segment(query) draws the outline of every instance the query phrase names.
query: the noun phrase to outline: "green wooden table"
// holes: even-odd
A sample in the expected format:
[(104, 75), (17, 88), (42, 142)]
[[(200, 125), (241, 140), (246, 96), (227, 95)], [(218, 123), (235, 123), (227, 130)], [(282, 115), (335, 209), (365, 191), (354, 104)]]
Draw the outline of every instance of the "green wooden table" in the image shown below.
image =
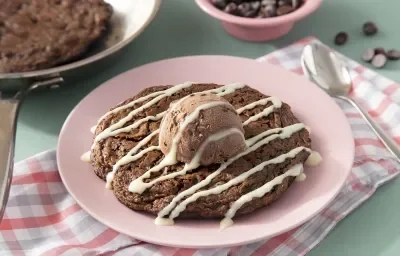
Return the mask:
[[(58, 134), (66, 117), (75, 105), (92, 90), (105, 81), (122, 72), (143, 64), (162, 59), (179, 56), (205, 54), (215, 54), (241, 56), (252, 58), (258, 57), (307, 36), (313, 35), (353, 59), (358, 60), (364, 48), (371, 47), (399, 48), (400, 36), (398, 28), (400, 0), (325, 0), (320, 9), (311, 16), (296, 24), (295, 28), (284, 38), (268, 43), (249, 43), (236, 40), (227, 35), (217, 22), (201, 11), (191, 0), (165, 0), (155, 20), (140, 37), (123, 50), (123, 54), (116, 63), (111, 63), (105, 71), (92, 76), (83, 76), (71, 86), (65, 86), (58, 90), (36, 92), (31, 94), (23, 104), (18, 123), (16, 150), (16, 161), (20, 160), (45, 150), (56, 147)], [(397, 217), (400, 210), (400, 205), (397, 197), (400, 193), (400, 180), (395, 180), (379, 189), (374, 196), (337, 225), (337, 226), (318, 247), (311, 251), (308, 255), (372, 255), (400, 255), (400, 221)], [(368, 20), (374, 20), (379, 27), (379, 35), (366, 39), (361, 33), (361, 25)], [(396, 63), (390, 62), (380, 73), (392, 79), (400, 81), (400, 61)], [(344, 46), (336, 48), (333, 44), (333, 37), (340, 30), (348, 31), (351, 40)]]

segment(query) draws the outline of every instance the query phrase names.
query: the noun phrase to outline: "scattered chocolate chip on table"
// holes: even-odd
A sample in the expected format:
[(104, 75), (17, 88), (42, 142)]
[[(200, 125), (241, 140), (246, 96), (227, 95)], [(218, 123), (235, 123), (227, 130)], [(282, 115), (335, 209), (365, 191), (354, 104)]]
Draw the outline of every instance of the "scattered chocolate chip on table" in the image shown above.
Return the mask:
[[(400, 60), (400, 51), (393, 49), (387, 51), (382, 47), (377, 47), (373, 48), (369, 48), (365, 49), (361, 56), (362, 60), (366, 62), (370, 62), (375, 68), (381, 68), (386, 65), (388, 60)], [(375, 23), (368, 21), (363, 24), (363, 32), (366, 36), (370, 36), (375, 34), (379, 31)], [(344, 45), (348, 40), (348, 34), (342, 30), (341, 32), (337, 33), (333, 42), (337, 45)]]
[(376, 34), (378, 30), (378, 29), (375, 23), (369, 21), (369, 22), (364, 23), (363, 26), (363, 32), (366, 36), (370, 36)]
[(335, 40), (334, 41), (336, 45), (342, 45), (346, 43), (348, 39), (348, 34), (345, 32), (340, 32), (335, 36)]
[(386, 56), (382, 54), (378, 54), (374, 56), (371, 63), (374, 67), (379, 68), (381, 68), (386, 64), (387, 60)]
[(387, 54), (384, 48), (382, 47), (377, 47), (377, 49), (376, 47), (374, 51), (375, 53), (376, 54), (382, 54), (386, 56)]
[(387, 51), (382, 47), (378, 47), (376, 48), (368, 48), (363, 52), (361, 57), (362, 59), (363, 60), (367, 62), (371, 62), (372, 65), (377, 68), (381, 68), (382, 67), (386, 64), (387, 60), (400, 60), (400, 51), (393, 49)]
[(389, 60), (399, 60), (400, 58), (400, 51), (393, 49), (392, 49), (387, 52), (387, 56)]
[(362, 57), (362, 59), (367, 62), (373, 61), (372, 60), (374, 57), (376, 53), (376, 50), (372, 48), (368, 48), (363, 52)]

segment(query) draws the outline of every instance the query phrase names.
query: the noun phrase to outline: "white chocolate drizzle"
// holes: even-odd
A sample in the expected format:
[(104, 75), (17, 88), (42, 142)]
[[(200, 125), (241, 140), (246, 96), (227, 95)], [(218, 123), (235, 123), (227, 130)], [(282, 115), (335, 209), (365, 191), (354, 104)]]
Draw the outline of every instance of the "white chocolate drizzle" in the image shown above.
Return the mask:
[(90, 162), (90, 159), (91, 151), (88, 151), (83, 154), (82, 155), (80, 159), (81, 159), (81, 161), (88, 163)]
[[(151, 173), (159, 171), (165, 167), (176, 163), (176, 161), (171, 164), (165, 165), (165, 162), (158, 164), (162, 166), (154, 166), (156, 167), (149, 170), (139, 178), (132, 181), (129, 187), (129, 192), (143, 193), (145, 189), (150, 187), (157, 182), (182, 175), (186, 174), (190, 170), (196, 169), (198, 166), (193, 168), (194, 163), (188, 166), (186, 164), (184, 169), (180, 171), (169, 174), (158, 178), (149, 183), (145, 183), (143, 180), (149, 177)], [(255, 102), (247, 105), (237, 110), (238, 113), (242, 113), (245, 109), (251, 109), (259, 105), (265, 105), (269, 102), (273, 102), (274, 106), (280, 106), (281, 102), (277, 99), (273, 97), (269, 97)], [(113, 171), (107, 175), (107, 182), (106, 187), (111, 188), (111, 183), (113, 179), (115, 173), (121, 165), (129, 163), (128, 159), (132, 161), (140, 158), (132, 157), (124, 157), (118, 161), (113, 167)], [(264, 132), (246, 141), (246, 145), (254, 144), (255, 142), (267, 134), (272, 134), (275, 130), (272, 129)], [(230, 88), (223, 90), (221, 86), (220, 88), (215, 89), (206, 91), (199, 92), (197, 93), (216, 92), (219, 96), (220, 93), (233, 92), (234, 90)], [(257, 119), (268, 115), (262, 114), (264, 115), (258, 115), (258, 118), (253, 118), (252, 121), (256, 121)], [(135, 124), (139, 122), (142, 123), (142, 119), (127, 127), (137, 127)], [(115, 135), (116, 134), (123, 131), (122, 129), (117, 129), (119, 130), (115, 130)], [(147, 143), (146, 138), (141, 142)], [(189, 95), (179, 100), (181, 101), (187, 97), (189, 97)], [(233, 88), (238, 88), (238, 85), (234, 85)], [(163, 115), (166, 113), (164, 112), (157, 115)], [(147, 118), (154, 118), (154, 116), (146, 117)], [(129, 152), (128, 155), (132, 155)], [(171, 107), (174, 108), (175, 105)]]
[(282, 102), (278, 99), (275, 97), (267, 97), (269, 98), (264, 98), (262, 99), (247, 105), (243, 107), (238, 109), (237, 112), (239, 114), (246, 110), (252, 109), (257, 106), (260, 105), (265, 105), (269, 102), (272, 102), (272, 106), (266, 108), (261, 112), (251, 117), (242, 124), (244, 125), (248, 125), (248, 124), (257, 120), (262, 117), (264, 117), (270, 115), (276, 108), (280, 108), (282, 106)]
[[(262, 186), (242, 196), (232, 204), (230, 208), (225, 215), (225, 217), (220, 223), (220, 228), (223, 229), (228, 227), (232, 225), (233, 221), (232, 219), (236, 213), (245, 203), (249, 202), (255, 198), (259, 198), (262, 197), (273, 189), (277, 185), (281, 184), (285, 178), (292, 176), (296, 177), (302, 173), (303, 169), (303, 164), (297, 164), (291, 168), (281, 175), (276, 177)], [(294, 149), (288, 153), (280, 156), (275, 159), (280, 158), (285, 155), (288, 157), (293, 157), (302, 150), (307, 148), (300, 147), (295, 149)], [(262, 170), (263, 168), (274, 160), (272, 159), (261, 164), (250, 170), (257, 169), (256, 171)], [(279, 162), (281, 159), (275, 161), (275, 163)]]
[[(167, 93), (167, 91), (159, 91), (152, 93), (140, 98), (133, 101), (129, 103), (122, 106), (116, 108), (106, 113), (101, 117), (99, 119), (97, 123), (98, 124), (106, 117), (111, 114), (114, 114), (119, 112), (120, 111), (134, 106), (135, 104), (143, 102), (151, 98), (153, 98), (157, 96), (162, 95)], [(189, 84), (187, 83), (183, 83), (185, 84), (177, 85), (176, 89), (177, 88), (181, 89), (182, 88)]]
[(226, 228), (231, 227), (234, 223), (232, 219), (230, 218), (225, 218), (221, 220), (220, 223), (220, 230), (222, 230)]
[(161, 226), (169, 226), (174, 225), (174, 221), (173, 219), (165, 218), (156, 218), (155, 220), (155, 224)]
[(90, 132), (94, 134), (96, 130), (97, 126), (93, 126), (90, 128)]
[[(92, 149), (94, 148), (95, 143), (99, 141), (108, 137), (113, 136), (122, 132), (127, 132), (138, 127), (141, 124), (149, 120), (157, 120), (163, 117), (166, 112), (160, 113), (155, 116), (150, 116), (143, 119), (139, 120), (130, 126), (121, 129), (125, 123), (131, 120), (135, 115), (148, 108), (155, 104), (164, 98), (172, 95), (177, 92), (181, 90), (189, 87), (193, 85), (190, 81), (182, 84), (174, 86), (166, 90), (153, 93), (140, 98), (127, 104), (114, 109), (108, 112), (100, 118), (97, 125), (107, 116), (113, 113), (116, 113), (121, 110), (134, 106), (134, 104), (142, 102), (153, 97), (154, 98), (138, 108), (131, 111), (128, 115), (117, 122), (111, 125), (95, 137)], [(215, 93), (219, 96), (223, 96), (229, 94), (233, 92), (237, 89), (243, 88), (245, 85), (237, 83), (233, 83), (218, 88), (199, 92), (195, 93)], [(185, 97), (179, 100), (182, 101)]]
[[(225, 102), (211, 102), (199, 106), (191, 113), (183, 121), (173, 139), (170, 151), (158, 165), (152, 167), (142, 175), (131, 182), (128, 188), (129, 192), (142, 193), (158, 182), (184, 175), (189, 171), (199, 167), (201, 157), (208, 144), (233, 134), (241, 134), (247, 146), (246, 150), (222, 163), (219, 168), (200, 182), (175, 196), (171, 202), (163, 209), (159, 213), (155, 221), (156, 225), (174, 225), (174, 220), (186, 207), (190, 203), (195, 201), (199, 198), (213, 194), (218, 194), (243, 181), (255, 173), (263, 170), (267, 165), (281, 163), (289, 158), (293, 158), (304, 149), (311, 153), (305, 164), (309, 166), (316, 166), (321, 160), (321, 156), (316, 152), (304, 147), (297, 147), (289, 152), (268, 160), (239, 175), (226, 183), (210, 189), (198, 191), (210, 184), (212, 180), (236, 160), (277, 138), (284, 139), (289, 137), (296, 132), (306, 128), (304, 124), (300, 123), (281, 128), (270, 129), (246, 140), (240, 130), (235, 128), (227, 129), (211, 135), (203, 142), (190, 163), (186, 164), (182, 170), (160, 176), (149, 182), (144, 182), (145, 179), (150, 178), (152, 173), (158, 172), (167, 166), (177, 164), (176, 154), (179, 141), (185, 128), (199, 117), (199, 111), (221, 105), (229, 104)], [(190, 81), (162, 91), (152, 93), (109, 111), (99, 119), (97, 125), (90, 129), (93, 134), (97, 127), (104, 118), (113, 113), (132, 107), (136, 104), (148, 101), (132, 111), (128, 115), (111, 125), (95, 137), (92, 150), (97, 142), (111, 136), (132, 131), (148, 121), (156, 121), (162, 119), (167, 111), (162, 112), (154, 116), (148, 116), (139, 120), (128, 126), (124, 127), (127, 122), (131, 121), (134, 116), (155, 104), (164, 98), (193, 85)], [(233, 203), (220, 224), (221, 228), (225, 228), (233, 224), (232, 216), (246, 203), (257, 197), (261, 197), (267, 193), (275, 186), (281, 183), (287, 176), (296, 176), (297, 181), (304, 180), (306, 176), (301, 169), (296, 165), (281, 175), (276, 177), (259, 188), (244, 195)], [(156, 130), (149, 134), (116, 163), (106, 177), (106, 188), (112, 189), (112, 182), (117, 171), (121, 166), (136, 161), (149, 152), (161, 150), (159, 146), (150, 146), (144, 148), (160, 130)], [(274, 97), (267, 97), (251, 103), (236, 110), (240, 114), (257, 106), (273, 103), (262, 111), (248, 118), (242, 125), (246, 125), (270, 114), (282, 106), (282, 102)], [(233, 83), (214, 89), (193, 93), (194, 94), (213, 93), (222, 96), (232, 93), (237, 89), (243, 88), (245, 84)], [(90, 162), (90, 150), (81, 157), (82, 161)], [(179, 104), (170, 104), (172, 109)], [(177, 100), (178, 103), (190, 95)]]
[[(265, 98), (253, 103), (247, 105), (237, 110), (238, 113), (242, 113), (245, 109), (251, 109), (259, 105), (264, 105), (271, 101), (275, 103), (276, 106), (281, 105), (276, 98), (271, 97), (269, 98)], [(276, 130), (272, 129), (259, 134), (251, 139), (246, 140), (246, 146), (256, 143), (254, 142), (260, 139), (267, 134), (272, 134)], [(134, 180), (130, 187), (132, 193), (133, 192), (139, 193), (141, 190), (143, 194), (142, 188), (144, 183), (142, 179), (140, 180)], [(133, 159), (137, 160), (137, 158), (122, 158), (114, 165), (113, 169), (113, 173), (115, 173), (121, 165), (129, 163), (125, 159)], [(213, 90), (198, 92), (200, 93), (211, 92), (209, 91), (216, 92), (219, 96), (221, 92), (222, 93), (231, 92), (235, 90), (229, 88), (222, 91), (221, 87)], [(176, 177), (185, 174), (190, 169), (178, 171)], [(105, 186), (111, 188), (110, 184), (115, 174), (110, 174), (110, 177), (107, 185)], [(160, 170), (169, 165), (162, 165), (161, 167), (150, 171), (155, 172)], [(138, 122), (142, 123), (143, 118), (135, 123), (128, 127), (137, 127), (136, 124)], [(264, 115), (258, 115), (258, 118), (253, 118), (252, 121), (256, 121), (257, 119), (268, 115), (262, 114)], [(118, 129), (113, 132), (114, 135), (119, 133), (123, 131), (122, 129)], [(156, 116), (145, 117), (148, 118), (156, 118)], [(236, 85), (232, 88), (241, 88)], [(158, 115), (163, 115), (167, 112), (163, 112)], [(190, 96), (183, 97), (180, 101), (181, 101), (185, 98)], [(145, 138), (143, 142), (147, 143)], [(139, 186), (136, 189), (136, 183)], [(175, 105), (171, 107), (174, 108)], [(220, 89), (217, 91), (215, 90)]]
[[(106, 179), (106, 188), (112, 189), (111, 184), (116, 172), (120, 166), (137, 160), (141, 157), (133, 156), (139, 149), (150, 141), (151, 137), (158, 133), (158, 129), (156, 132), (149, 135), (145, 138), (125, 156), (116, 162), (113, 168), (112, 172), (108, 173)], [(92, 147), (92, 150), (96, 142), (108, 137), (117, 135), (122, 132), (127, 132), (138, 127), (143, 123), (149, 120), (159, 120), (165, 115), (166, 111), (160, 113), (155, 116), (151, 116), (141, 119), (130, 125), (126, 127), (113, 130), (111, 128), (109, 131), (100, 133), (94, 140)], [(215, 93), (220, 96), (226, 95), (233, 92), (237, 89), (243, 88), (245, 85), (237, 83), (233, 83), (218, 88), (199, 92), (197, 93)], [(150, 171), (154, 172), (158, 171), (167, 166), (166, 161), (158, 168), (154, 168)], [(104, 117), (111, 113), (116, 113), (117, 108), (102, 116)], [(119, 110), (126, 109), (125, 105), (119, 108)], [(145, 101), (141, 98), (135, 101), (140, 102)], [(179, 100), (180, 101), (189, 96), (184, 97)], [(146, 96), (146, 99), (152, 98)], [(153, 150), (157, 150), (157, 148), (152, 148)], [(127, 104), (132, 106), (135, 104)], [(134, 184), (131, 186), (130, 187), (134, 186)], [(175, 86), (174, 88), (179, 86)], [(147, 176), (143, 176), (143, 178)]]
[(116, 162), (117, 163), (113, 166), (113, 170), (107, 174), (106, 179), (106, 188), (111, 189), (112, 187), (111, 185), (116, 172), (119, 168), (122, 165), (135, 161), (140, 158), (146, 153), (155, 150), (160, 150), (159, 146), (148, 147), (148, 148), (135, 155), (132, 154), (136, 154), (138, 150), (149, 142), (155, 135), (159, 133), (159, 129), (157, 129), (142, 140), (134, 147), (129, 151), (127, 155), (126, 155)]
[(110, 133), (101, 134), (101, 136), (97, 136), (94, 141), (97, 142), (107, 137), (115, 136), (116, 135), (120, 133), (129, 132), (132, 130), (137, 128), (142, 124), (148, 121), (156, 121), (161, 119), (165, 113), (166, 112), (162, 112), (154, 116), (149, 116), (139, 120), (136, 122), (128, 126), (118, 129), (108, 132)]
[[(127, 122), (131, 120), (135, 115), (148, 108), (155, 104), (164, 98), (173, 94), (185, 88), (192, 86), (192, 83), (188, 82), (181, 84), (170, 88), (166, 90), (161, 94), (156, 94), (159, 95), (144, 104), (138, 108), (131, 111), (128, 115), (121, 119), (117, 122), (111, 125), (95, 137), (95, 142), (98, 142), (100, 140), (110, 136), (111, 132), (122, 127)], [(135, 100), (140, 102), (144, 101), (143, 98), (147, 98), (145, 99), (152, 98), (147, 96)], [(126, 108), (124, 107), (136, 101), (133, 101), (128, 104), (120, 107), (120, 108), (124, 109)], [(115, 109), (109, 112), (110, 113), (115, 113)], [(107, 112), (106, 115), (108, 115)], [(95, 145), (95, 143), (92, 144)]]
[(304, 179), (305, 181), (307, 177), (306, 174), (302, 173), (300, 174), (296, 177), (295, 181), (300, 182), (304, 181)]
[(265, 105), (269, 103), (267, 102), (272, 102), (272, 103), (276, 108), (280, 108), (282, 104), (282, 103), (278, 98), (274, 97), (267, 97), (269, 98), (264, 98), (249, 104), (242, 107), (236, 110), (238, 114), (240, 114), (244, 112), (245, 110), (249, 110), (255, 108), (255, 107), (261, 105)]
[[(262, 170), (266, 166), (270, 164), (276, 164), (284, 162), (288, 158), (293, 158), (299, 153), (303, 150), (309, 150), (308, 148), (302, 147), (297, 147), (289, 152), (281, 155), (277, 157), (264, 162), (254, 167), (248, 171), (241, 174), (228, 182), (213, 188), (195, 193), (189, 197), (178, 204), (170, 214), (169, 218), (173, 219), (179, 216), (180, 213), (185, 210), (187, 205), (192, 202), (196, 201), (198, 198), (214, 194), (218, 194), (226, 190), (232, 186), (241, 183), (251, 175)], [(277, 177), (285, 175), (283, 174)]]
[(150, 182), (145, 183), (142, 179), (137, 179), (133, 181), (130, 185), (130, 192), (143, 193), (145, 189), (149, 188), (158, 182), (169, 179), (176, 178), (174, 177), (185, 175), (188, 171), (196, 169), (200, 166), (200, 160), (203, 153), (209, 143), (216, 141), (236, 133), (242, 136), (244, 141), (243, 133), (239, 129), (235, 128), (230, 128), (214, 134), (209, 136), (201, 145), (198, 150), (189, 164), (185, 164), (184, 168), (182, 170), (158, 177)]
[[(262, 146), (267, 144), (271, 141), (277, 138), (284, 139), (290, 137), (294, 133), (304, 128), (304, 124), (298, 123), (300, 124), (296, 124), (282, 128), (277, 128), (266, 131), (256, 136), (259, 139), (261, 139), (263, 135), (264, 137), (261, 141), (254, 140), (246, 141), (250, 147), (243, 152), (229, 159), (224, 163), (215, 171), (209, 175), (203, 180), (191, 187), (186, 190), (181, 192), (162, 210), (158, 213), (158, 218), (161, 218), (171, 213), (169, 218), (174, 218), (179, 215), (180, 212), (184, 210), (186, 206), (180, 206), (186, 201), (193, 200), (191, 199), (201, 197), (202, 194), (207, 193), (203, 191), (193, 195), (192, 194), (198, 190), (210, 184), (210, 182), (224, 170), (232, 163), (241, 157), (248, 154)], [(185, 197), (191, 195), (192, 196), (188, 198), (177, 206), (177, 203)], [(226, 183), (217, 187), (223, 186), (228, 183)], [(255, 144), (250, 146), (250, 143), (255, 143)], [(175, 212), (171, 212), (175, 208)]]
[(310, 155), (307, 160), (306, 159), (305, 165), (311, 167), (317, 166), (322, 160), (322, 158), (320, 154), (316, 151), (312, 151)]
[(189, 124), (197, 119), (200, 114), (201, 110), (204, 110), (218, 106), (225, 105), (230, 106), (228, 102), (216, 101), (215, 102), (211, 102), (203, 104), (199, 106), (191, 113), (187, 116), (180, 126), (172, 141), (172, 144), (169, 152), (168, 153), (159, 164), (153, 167), (136, 179), (131, 182), (128, 189), (130, 192), (143, 193), (146, 188), (144, 185), (143, 179), (150, 178), (151, 173), (157, 172), (164, 168), (164, 167), (173, 165), (177, 163), (178, 161), (176, 157), (177, 153), (178, 144), (181, 138), (182, 134), (185, 129)]

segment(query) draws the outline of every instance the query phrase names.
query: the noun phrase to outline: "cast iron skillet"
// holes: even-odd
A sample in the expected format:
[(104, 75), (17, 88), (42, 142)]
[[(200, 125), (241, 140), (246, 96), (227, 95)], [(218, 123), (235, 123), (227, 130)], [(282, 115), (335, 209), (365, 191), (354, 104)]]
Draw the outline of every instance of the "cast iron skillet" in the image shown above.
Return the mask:
[[(153, 20), (161, 4), (161, 0), (104, 0), (113, 6), (113, 14), (109, 31), (105, 37), (91, 49), (89, 53), (79, 60), (68, 64), (49, 69), (30, 72), (16, 73), (0, 73), (0, 176), (0, 221), (3, 216), (8, 197), (12, 177), (15, 139), (16, 123), (19, 107), (25, 95), (31, 91), (40, 88), (56, 88), (63, 83), (63, 76), (76, 69), (96, 62), (96, 65), (118, 51), (129, 43), (142, 32), (147, 25)], [(1, 92), (12, 92), (13, 96), (9, 97), (1, 96)]]

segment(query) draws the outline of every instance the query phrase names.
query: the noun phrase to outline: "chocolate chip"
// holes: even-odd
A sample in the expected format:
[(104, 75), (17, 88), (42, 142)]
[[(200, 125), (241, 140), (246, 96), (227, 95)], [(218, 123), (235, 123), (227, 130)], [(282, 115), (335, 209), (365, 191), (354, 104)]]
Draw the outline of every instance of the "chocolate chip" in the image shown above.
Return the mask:
[(275, 6), (273, 5), (269, 5), (261, 7), (258, 13), (257, 17), (260, 18), (267, 18), (276, 16), (276, 12), (277, 10)]
[(246, 13), (250, 11), (251, 8), (250, 3), (242, 3), (240, 4), (239, 4), (237, 8), (238, 10), (239, 15), (241, 16), (245, 16)]
[(227, 13), (238, 16), (247, 17), (265, 18), (284, 15), (292, 12), (301, 6), (304, 1), (302, 0), (210, 0), (213, 5)]
[(294, 11), (294, 8), (292, 6), (288, 5), (283, 5), (279, 7), (278, 6), (277, 12), (276, 12), (278, 16), (284, 15), (290, 13)]
[(392, 49), (387, 52), (387, 56), (389, 60), (399, 60), (400, 58), (400, 51), (393, 49)]
[(298, 8), (301, 2), (300, 0), (279, 0), (278, 2), (278, 6), (287, 5), (292, 6), (294, 8)]
[(346, 43), (348, 39), (348, 34), (345, 32), (340, 32), (335, 36), (335, 40), (334, 41), (336, 45), (342, 45)]
[(37, 24), (38, 21), (37, 17), (29, 17), (31, 21), (33, 24)]
[(370, 36), (376, 34), (378, 30), (376, 24), (372, 22), (367, 22), (363, 24), (363, 31), (366, 36)]
[(261, 3), (258, 1), (252, 1), (251, 3), (250, 1), (251, 9), (258, 11), (261, 6)]
[(385, 49), (381, 47), (378, 47), (374, 49), (376, 55), (377, 54), (381, 54), (386, 55), (386, 53)]
[(235, 15), (238, 13), (237, 4), (236, 4), (232, 2), (230, 3), (224, 8), (224, 12)]
[(292, 0), (292, 6), (295, 8), (301, 7), (300, 6), (302, 3), (302, 1), (300, 0)]
[(244, 16), (245, 17), (256, 17), (258, 12), (256, 11), (258, 10), (255, 10), (251, 9), (251, 10), (245, 13)]
[(6, 52), (5, 55), (7, 58), (10, 58), (15, 55), (14, 54), (13, 52)]
[(275, 5), (277, 4), (277, 0), (262, 0), (261, 2), (261, 6), (264, 7), (268, 5)]
[(278, 2), (278, 6), (282, 6), (287, 4), (286, 1), (282, 0), (279, 0)]
[(387, 60), (386, 56), (382, 54), (377, 54), (379, 55), (375, 55), (371, 62), (373, 66), (377, 68), (381, 68), (386, 64)]
[(14, 54), (11, 52), (0, 52), (0, 59), (4, 60), (8, 60), (8, 58), (11, 58)]
[[(240, 15), (244, 17), (255, 17), (257, 14), (259, 6), (257, 7), (258, 6), (254, 6), (258, 8), (254, 8), (251, 6), (255, 4), (249, 3), (243, 3), (238, 6), (239, 15)], [(258, 3), (260, 2), (255, 2)]]
[(223, 10), (227, 5), (228, 4), (226, 0), (211, 0), (211, 3), (216, 7), (219, 9)]
[(375, 50), (373, 48), (369, 48), (365, 50), (362, 55), (362, 59), (367, 62), (369, 62), (374, 58), (375, 54)]

